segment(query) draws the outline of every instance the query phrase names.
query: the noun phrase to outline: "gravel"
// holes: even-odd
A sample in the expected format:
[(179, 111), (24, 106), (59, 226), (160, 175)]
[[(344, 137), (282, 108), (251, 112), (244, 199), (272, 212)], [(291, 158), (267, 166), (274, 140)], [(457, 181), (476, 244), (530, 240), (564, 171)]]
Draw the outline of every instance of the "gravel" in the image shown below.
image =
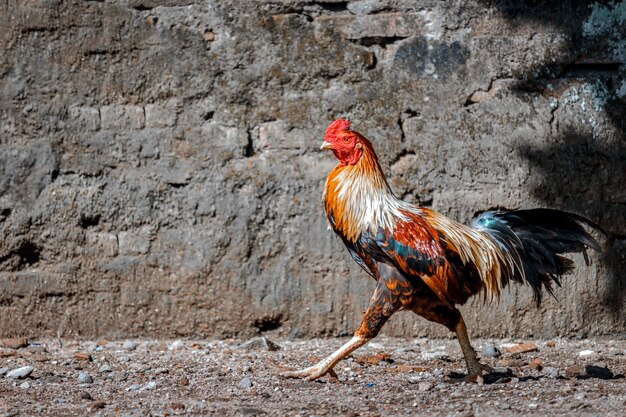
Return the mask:
[[(622, 416), (626, 400), (625, 357), (626, 341), (577, 341), (559, 340), (558, 347), (520, 354), (503, 352), (499, 358), (482, 358), (500, 373), (487, 375), (482, 386), (460, 382), (466, 367), (459, 348), (455, 340), (399, 339), (382, 337), (358, 350), (336, 367), (339, 379), (330, 383), (327, 376), (316, 382), (280, 378), (278, 372), (308, 366), (342, 345), (348, 339), (291, 340), (267, 337), (282, 347), (281, 351), (236, 348), (250, 340), (185, 341), (185, 349), (169, 350), (174, 341), (143, 341), (140, 349), (129, 350), (123, 347), (125, 341), (102, 343), (103, 350), (90, 361), (75, 361), (72, 354), (85, 349), (85, 343), (63, 340), (63, 348), (55, 341), (47, 344), (50, 361), (39, 363), (26, 380), (0, 378), (0, 397), (14, 399), (10, 403), (0, 401), (0, 415), (86, 415), (98, 409), (104, 415), (256, 415), (261, 416), (304, 415), (356, 415), (365, 416), (386, 415), (448, 416), (491, 415), (521, 416), (529, 414), (559, 416), (583, 415)], [(31, 365), (32, 356), (24, 354), (0, 359), (0, 366), (14, 371)], [(578, 351), (592, 348), (596, 354), (587, 358), (580, 358)], [(545, 366), (540, 372), (529, 367), (538, 358)], [(383, 353), (391, 355), (384, 360), (371, 361)], [(107, 365), (115, 371), (101, 372)], [(485, 346), (479, 339), (475, 346)]]

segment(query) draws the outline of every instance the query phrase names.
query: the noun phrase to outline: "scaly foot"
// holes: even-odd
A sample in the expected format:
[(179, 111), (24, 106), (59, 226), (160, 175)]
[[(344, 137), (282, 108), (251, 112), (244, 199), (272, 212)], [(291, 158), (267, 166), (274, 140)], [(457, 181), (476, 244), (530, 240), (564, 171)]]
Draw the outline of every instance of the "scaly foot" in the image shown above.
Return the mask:
[(337, 375), (330, 364), (327, 364), (323, 361), (315, 365), (298, 371), (288, 371), (280, 373), (280, 376), (288, 378), (301, 378), (307, 381), (313, 381), (327, 374), (328, 374), (333, 378), (337, 378)]
[(474, 383), (483, 384), (484, 382), (483, 376), (491, 372), (493, 372), (493, 368), (487, 365), (477, 362), (477, 367), (468, 368), (468, 375), (462, 379), (465, 382), (470, 383)]

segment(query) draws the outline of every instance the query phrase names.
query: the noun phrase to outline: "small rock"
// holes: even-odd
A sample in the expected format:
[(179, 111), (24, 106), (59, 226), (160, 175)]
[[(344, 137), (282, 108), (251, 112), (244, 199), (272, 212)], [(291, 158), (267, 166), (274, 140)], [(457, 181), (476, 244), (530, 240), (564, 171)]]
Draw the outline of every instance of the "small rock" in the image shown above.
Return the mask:
[(149, 381), (144, 388), (147, 390), (152, 390), (156, 389), (157, 385), (156, 381)]
[(512, 376), (513, 374), (512, 370), (506, 367), (501, 366), (497, 366), (492, 368), (492, 374), (499, 374), (508, 376)]
[(153, 371), (157, 374), (165, 374), (169, 372), (170, 371), (166, 368), (158, 368)]
[(78, 361), (91, 361), (92, 359), (92, 355), (86, 352), (78, 352), (73, 355), (73, 358)]
[(551, 378), (559, 378), (560, 374), (560, 370), (558, 368), (552, 367), (545, 367), (542, 371), (543, 374)]
[(106, 373), (111, 372), (113, 371), (112, 367), (108, 364), (104, 363), (99, 369), (99, 372), (102, 373)]
[(574, 397), (575, 399), (579, 401), (583, 401), (586, 395), (584, 392), (578, 392)]
[(512, 384), (516, 384), (520, 382), (520, 379), (518, 377), (514, 377), (510, 379), (510, 383)]
[(584, 369), (579, 365), (570, 365), (572, 366), (568, 366), (565, 370), (565, 373), (568, 378), (571, 378), (576, 377), (580, 375), (583, 375), (584, 371)]
[(613, 379), (614, 375), (612, 371), (605, 367), (594, 365), (587, 365), (585, 368), (586, 373), (589, 377), (603, 379), (607, 380), (609, 379)]
[(500, 403), (499, 406), (500, 409), (507, 410), (511, 408), (511, 404), (507, 402), (502, 402), (504, 403)]
[(92, 397), (89, 393), (85, 391), (81, 391), (80, 394), (81, 399), (87, 400), (91, 400), (92, 398)]
[(539, 405), (536, 403), (530, 403), (529, 402), (528, 407), (532, 409), (537, 409)]
[(501, 353), (497, 347), (492, 343), (487, 343), (481, 348), (481, 353), (483, 357), (498, 357), (502, 354)]
[(9, 369), (5, 367), (1, 367), (3, 368), (0, 368), (0, 376), (2, 376), (6, 374), (9, 370)]
[(185, 405), (182, 403), (172, 403), (171, 406), (173, 410), (178, 411), (184, 411), (185, 409)]
[(444, 374), (445, 373), (443, 369), (437, 368), (433, 371), (433, 375), (437, 377), (442, 377)]
[(21, 384), (20, 383), (20, 388), (25, 389), (29, 389), (31, 385), (30, 384), (28, 381), (26, 381)]
[(424, 392), (429, 391), (434, 388), (434, 385), (432, 383), (428, 382), (420, 382), (418, 385), (418, 389), (420, 392)]
[(131, 351), (136, 349), (138, 345), (139, 344), (135, 342), (130, 340), (128, 340), (123, 343), (123, 348), (127, 350)]
[(171, 350), (181, 350), (185, 348), (185, 342), (181, 340), (177, 340), (168, 345), (168, 349)]
[(245, 377), (240, 381), (239, 386), (242, 388), (251, 388), (253, 384), (252, 383), (252, 382), (249, 377)]
[(547, 343), (546, 341), (546, 346), (550, 347), (554, 347), (556, 346), (556, 342), (552, 341), (548, 341)]
[(12, 349), (17, 349), (22, 348), (28, 346), (28, 341), (27, 339), (22, 337), (23, 338), (9, 338), (1, 339), (0, 342), (2, 345), (4, 347)]
[(184, 386), (188, 386), (190, 382), (188, 378), (186, 376), (182, 376), (179, 381), (180, 385)]
[(28, 377), (32, 372), (35, 369), (31, 366), (26, 366), (12, 370), (7, 373), (6, 374), (6, 378), (20, 379)]
[(101, 409), (105, 407), (106, 406), (106, 402), (102, 401), (95, 401), (90, 404), (90, 408), (95, 410), (96, 409)]
[(281, 349), (279, 345), (270, 340), (265, 337), (259, 337), (250, 340), (238, 346), (237, 345), (237, 349), (250, 350), (256, 350), (263, 349), (269, 351), (277, 351)]
[(77, 380), (79, 384), (89, 384), (93, 383), (93, 380), (91, 376), (86, 372), (79, 372), (79, 374)]
[(359, 0), (361, 1), (349, 2), (347, 7), (350, 12), (357, 15), (365, 15), (376, 12), (380, 10), (384, 9), (386, 3), (379, 0)]
[(506, 352), (514, 354), (520, 353), (524, 353), (536, 351), (538, 350), (538, 348), (536, 344), (532, 342), (529, 342), (525, 343), (521, 343), (505, 348)]
[(578, 353), (578, 354), (580, 357), (584, 357), (594, 355), (595, 353), (594, 351), (590, 350), (583, 350)]
[(39, 362), (45, 362), (49, 361), (50, 358), (45, 355), (37, 353), (38, 354), (33, 354), (31, 357), (32, 360)]
[(540, 372), (544, 368), (542, 363), (540, 359), (538, 358), (536, 358), (529, 364), (529, 368), (536, 371)]
[(126, 388), (126, 391), (136, 391), (140, 389), (142, 387), (138, 384), (132, 384), (130, 387)]
[(434, 388), (439, 389), (439, 390), (444, 389), (446, 388), (446, 384), (442, 383), (436, 384)]

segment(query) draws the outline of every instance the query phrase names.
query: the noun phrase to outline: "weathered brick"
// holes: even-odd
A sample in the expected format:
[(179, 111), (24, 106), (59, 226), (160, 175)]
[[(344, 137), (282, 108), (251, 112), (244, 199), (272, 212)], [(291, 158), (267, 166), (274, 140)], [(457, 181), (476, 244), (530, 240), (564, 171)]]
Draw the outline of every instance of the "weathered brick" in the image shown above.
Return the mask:
[(409, 37), (413, 35), (423, 27), (425, 22), (422, 16), (416, 13), (383, 13), (379, 14), (360, 16), (341, 15), (343, 16), (327, 15), (321, 16), (315, 20), (316, 28), (317, 31), (340, 31), (346, 38), (353, 39), (359, 39), (369, 37)]
[(104, 256), (116, 256), (118, 253), (118, 239), (116, 235), (111, 233), (97, 232), (87, 232), (86, 238), (87, 240), (87, 244), (93, 249), (97, 251)]
[(289, 127), (285, 121), (272, 121), (260, 125), (259, 132), (259, 140), (258, 147), (260, 151), (271, 149), (313, 149), (321, 144), (321, 138), (316, 140), (311, 131)]
[(136, 255), (147, 254), (150, 249), (151, 236), (153, 231), (153, 228), (149, 226), (144, 226), (137, 230), (119, 232), (117, 237), (119, 244), (119, 255)]
[(100, 129), (100, 112), (97, 108), (80, 106), (71, 106), (68, 111), (71, 126), (79, 130), (83, 130), (96, 131)]
[(142, 129), (145, 125), (145, 121), (144, 108), (140, 106), (128, 105), (122, 105), (118, 106), (103, 106), (100, 111), (101, 117), (101, 124), (103, 129)]
[(146, 127), (157, 127), (155, 128), (171, 127), (175, 126), (177, 121), (177, 102), (169, 102), (164, 105), (158, 104), (147, 104), (145, 107), (145, 123)]

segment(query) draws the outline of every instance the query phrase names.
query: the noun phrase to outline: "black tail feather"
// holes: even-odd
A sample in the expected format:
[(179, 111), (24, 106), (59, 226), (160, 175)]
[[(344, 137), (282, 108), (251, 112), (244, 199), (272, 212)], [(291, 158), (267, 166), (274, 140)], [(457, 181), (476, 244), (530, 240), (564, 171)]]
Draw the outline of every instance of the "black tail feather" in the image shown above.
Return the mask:
[(560, 277), (574, 270), (573, 260), (560, 255), (570, 253), (582, 253), (586, 263), (590, 264), (586, 250), (590, 248), (600, 252), (601, 247), (597, 240), (583, 227), (585, 225), (605, 235), (607, 234), (595, 223), (579, 215), (558, 210), (546, 209), (533, 209), (531, 210), (501, 210), (484, 212), (474, 219), (472, 223), (473, 227), (482, 230), (494, 237), (501, 249), (507, 252), (515, 259), (516, 267), (510, 279), (522, 283), (526, 283), (532, 288), (537, 305), (541, 303), (543, 290), (554, 296), (552, 284), (560, 285)]

